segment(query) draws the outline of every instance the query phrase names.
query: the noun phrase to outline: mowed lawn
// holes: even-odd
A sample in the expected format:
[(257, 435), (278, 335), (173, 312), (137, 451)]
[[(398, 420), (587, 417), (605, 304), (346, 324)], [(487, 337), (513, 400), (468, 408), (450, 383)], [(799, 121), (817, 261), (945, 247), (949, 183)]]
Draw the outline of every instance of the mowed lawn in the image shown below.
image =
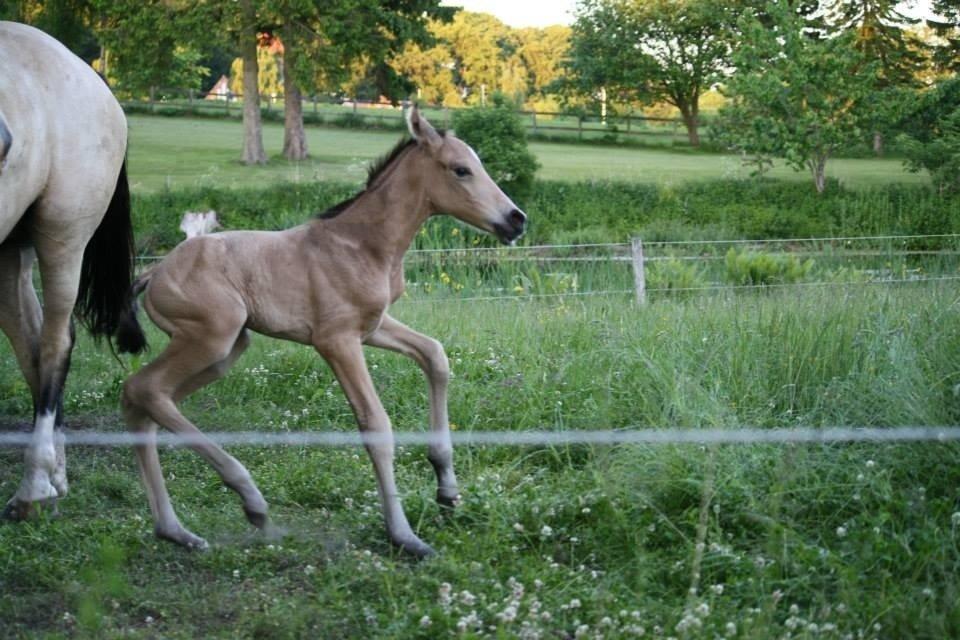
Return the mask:
[[(271, 162), (265, 167), (246, 167), (239, 162), (242, 140), (241, 122), (230, 120), (178, 118), (134, 115), (128, 118), (130, 128), (129, 173), (133, 190), (144, 192), (193, 186), (246, 187), (282, 181), (325, 180), (362, 183), (369, 161), (387, 152), (399, 138), (398, 132), (307, 127), (311, 159), (294, 164), (281, 157), (283, 130), (279, 123), (264, 123), (264, 143)], [(625, 180), (671, 184), (694, 180), (747, 177), (750, 171), (743, 168), (737, 156), (679, 151), (533, 142), (530, 146), (542, 165), (538, 175), (544, 179), (577, 181), (584, 180)], [(828, 175), (852, 187), (902, 182), (919, 183), (927, 180), (926, 176), (908, 173), (899, 159), (834, 159), (828, 163)], [(791, 180), (811, 180), (806, 172), (796, 172), (779, 162), (770, 175)]]

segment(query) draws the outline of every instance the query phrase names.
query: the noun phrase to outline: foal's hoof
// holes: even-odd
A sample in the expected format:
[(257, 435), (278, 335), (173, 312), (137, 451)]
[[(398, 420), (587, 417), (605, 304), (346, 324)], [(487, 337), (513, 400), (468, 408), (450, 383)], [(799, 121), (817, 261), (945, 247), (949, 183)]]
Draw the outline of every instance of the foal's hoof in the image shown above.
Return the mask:
[(264, 511), (256, 511), (244, 508), (244, 512), (247, 519), (254, 527), (263, 530), (269, 525), (269, 519), (267, 513)]
[(442, 507), (453, 509), (460, 505), (462, 501), (462, 497), (456, 490), (450, 491), (451, 490), (438, 489), (436, 499), (437, 503)]
[(172, 542), (192, 551), (205, 551), (209, 549), (209, 545), (206, 540), (192, 533), (181, 526), (173, 529), (166, 529), (158, 527), (155, 530), (155, 534), (158, 538)]
[(437, 555), (436, 551), (430, 546), (422, 541), (418, 538), (414, 538), (402, 540), (394, 540), (393, 544), (403, 552), (412, 556), (418, 559), (423, 559)]

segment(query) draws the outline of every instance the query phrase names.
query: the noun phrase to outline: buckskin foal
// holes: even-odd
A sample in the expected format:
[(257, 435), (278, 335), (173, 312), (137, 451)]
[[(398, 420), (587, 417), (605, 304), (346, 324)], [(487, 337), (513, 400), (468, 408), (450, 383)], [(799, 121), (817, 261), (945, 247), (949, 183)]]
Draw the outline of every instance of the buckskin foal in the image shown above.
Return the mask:
[[(131, 428), (148, 435), (148, 442), (136, 449), (158, 536), (191, 548), (204, 548), (207, 542), (184, 528), (175, 515), (163, 480), (153, 436), (158, 425), (189, 438), (190, 446), (211, 463), (226, 484), (240, 494), (248, 520), (259, 528), (267, 524), (267, 504), (243, 465), (201, 434), (179, 411), (176, 404), (189, 394), (223, 376), (249, 344), (248, 330), (313, 346), (330, 365), (352, 407), (374, 466), (388, 536), (395, 545), (420, 558), (434, 551), (414, 533), (404, 514), (394, 477), (391, 422), (373, 387), (361, 347), (365, 344), (395, 351), (412, 358), (425, 371), (430, 390), (432, 442), (427, 453), (438, 478), (437, 502), (452, 506), (459, 500), (447, 415), (448, 362), (441, 343), (414, 331), (387, 315), (387, 309), (404, 291), (402, 259), (420, 227), (432, 214), (447, 213), (510, 244), (523, 233), (527, 218), (487, 175), (474, 151), (454, 135), (436, 131), (413, 106), (406, 117), (412, 139), (401, 143), (371, 172), (365, 190), (302, 226), (279, 232), (243, 231), (206, 235), (185, 241), (135, 284), (135, 291), (145, 290), (144, 305), (153, 322), (171, 337), (165, 351), (126, 382), (123, 393), (123, 411)], [(128, 316), (127, 332), (142, 337), (135, 315)]]

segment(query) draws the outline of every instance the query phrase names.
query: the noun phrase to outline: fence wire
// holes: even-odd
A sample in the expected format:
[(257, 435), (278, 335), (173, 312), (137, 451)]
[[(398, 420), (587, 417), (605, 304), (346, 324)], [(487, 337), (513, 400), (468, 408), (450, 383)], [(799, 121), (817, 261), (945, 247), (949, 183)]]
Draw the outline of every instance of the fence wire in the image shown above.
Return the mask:
[[(704, 445), (886, 443), (924, 442), (943, 443), (960, 441), (960, 426), (835, 427), (766, 428), (744, 427), (697, 429), (693, 428), (637, 428), (590, 430), (470, 431), (451, 431), (454, 445), (503, 447), (589, 445), (605, 446), (626, 445)], [(67, 430), (61, 433), (67, 446), (126, 447), (156, 443), (163, 446), (184, 447), (212, 441), (222, 445), (269, 447), (285, 446), (306, 447), (351, 447), (376, 444), (419, 445), (442, 444), (444, 436), (435, 432), (366, 433), (335, 431), (268, 432), (264, 431), (223, 431), (189, 435), (166, 433), (157, 434), (79, 430)], [(25, 432), (2, 432), (0, 436), (0, 447), (23, 447), (31, 441), (32, 434)]]

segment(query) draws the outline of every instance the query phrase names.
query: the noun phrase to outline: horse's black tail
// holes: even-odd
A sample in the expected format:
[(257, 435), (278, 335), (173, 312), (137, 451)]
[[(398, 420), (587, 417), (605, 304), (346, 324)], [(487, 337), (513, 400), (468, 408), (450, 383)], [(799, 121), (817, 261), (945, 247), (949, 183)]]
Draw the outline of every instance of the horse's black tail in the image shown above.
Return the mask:
[[(123, 317), (131, 312), (134, 299), (132, 291), (135, 250), (131, 218), (130, 196), (125, 161), (121, 167), (115, 190), (105, 215), (85, 249), (82, 262), (76, 312), (95, 338), (117, 335)], [(118, 335), (118, 349), (136, 354), (145, 348), (146, 342), (141, 331), (139, 341), (126, 335), (122, 347)]]
[(120, 317), (115, 337), (118, 350), (122, 353), (140, 353), (148, 347), (145, 335), (142, 329), (137, 316), (138, 309), (137, 298), (147, 286), (152, 270), (150, 269), (133, 282), (130, 291), (130, 303), (127, 309)]

